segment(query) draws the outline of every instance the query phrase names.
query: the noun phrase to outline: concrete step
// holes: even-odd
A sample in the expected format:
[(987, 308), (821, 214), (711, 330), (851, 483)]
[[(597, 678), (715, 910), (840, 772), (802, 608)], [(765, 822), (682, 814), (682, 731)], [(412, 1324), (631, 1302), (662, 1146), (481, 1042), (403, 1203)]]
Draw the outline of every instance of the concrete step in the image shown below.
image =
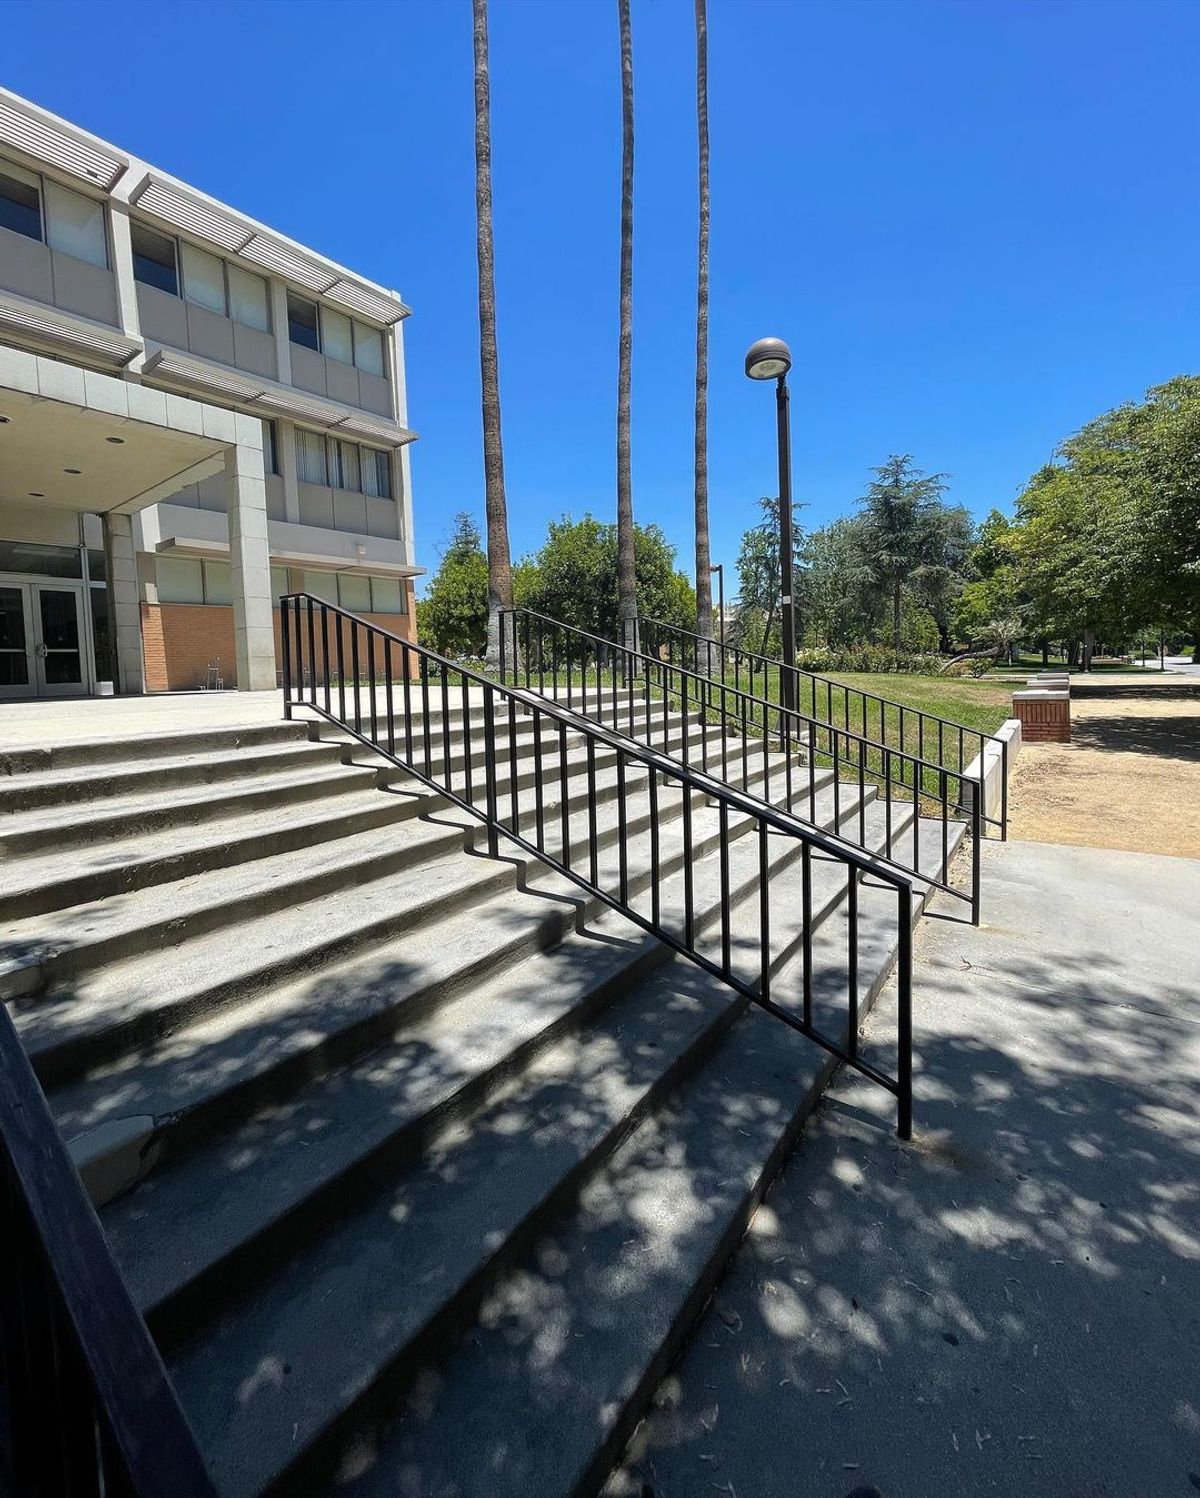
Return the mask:
[(308, 723), (299, 720), (251, 726), (219, 727), (154, 733), (139, 738), (115, 737), (6, 750), (0, 748), (0, 777), (18, 776), (76, 769), (92, 769), (137, 758), (150, 759), (228, 751), (232, 749), (303, 741), (309, 737)]
[[(394, 1407), (378, 1387), (341, 1426), (341, 1438), (314, 1444), (304, 1468), (306, 1481), (328, 1482), (350, 1498), (382, 1498), (397, 1491), (398, 1473), (419, 1494), (482, 1493), (507, 1498), (534, 1492), (564, 1497), (597, 1493), (696, 1321), (754, 1212), (824, 1089), (832, 1060), (804, 1038), (752, 1006), (742, 1010), (661, 1107), (613, 1152), (568, 1209), (486, 1296), (478, 1319), (440, 1356), (403, 1369), (398, 1379), (416, 1392)], [(894, 959), (894, 895), (866, 883), (860, 896), (862, 1013), (866, 1014)], [(846, 917), (842, 906), (818, 932), (814, 952), (817, 1005), (844, 1016)], [(265, 1398), (287, 1400), (295, 1362), (281, 1389)], [(471, 1441), (450, 1442), (447, 1431), (470, 1428)], [(929, 854), (934, 856), (941, 830), (929, 828)], [(701, 991), (712, 981), (697, 972), (693, 981)]]
[[(743, 1008), (724, 985), (681, 961), (642, 981), (562, 1042), (540, 1053), (491, 1104), (433, 1142), (416, 1164), (375, 1190), (361, 1208), (291, 1256), (282, 1270), (228, 1310), (215, 1327), (170, 1357), (171, 1372), (224, 1493), (254, 1493), (275, 1481), (314, 1486), (345, 1479), (362, 1449), (364, 1426), (416, 1372), (415, 1358), (441, 1350), (500, 1274), (514, 1265), (646, 1111), (669, 1096)], [(843, 983), (844, 933), (830, 938), (830, 978)], [(452, 1492), (496, 1492), (478, 1472), (474, 1481)], [(346, 1435), (356, 1455), (339, 1464), (334, 1455)], [(535, 1484), (512, 1492), (571, 1492), (571, 1488)], [(268, 1357), (282, 1376), (254, 1381)], [(873, 978), (868, 947), (863, 984)], [(753, 893), (738, 902), (746, 910), (756, 906)]]
[(152, 795), (144, 791), (110, 797), (89, 807), (52, 805), (29, 811), (11, 812), (0, 825), (0, 851), (9, 858), (98, 843), (109, 845), (172, 827), (192, 827), (269, 808), (281, 811), (301, 803), (329, 799), (376, 785), (379, 772), (370, 767), (338, 764), (336, 760), (287, 772), (259, 772), (204, 787), (190, 785)]
[(0, 818), (21, 811), (77, 805), (106, 798), (199, 785), (221, 785), (241, 777), (335, 762), (345, 750), (335, 742), (319, 743), (306, 737), (240, 747), (231, 733), (230, 742), (220, 748), (148, 759), (134, 756), (89, 767), (73, 767), (14, 775), (0, 781)]
[[(286, 983), (287, 959), (216, 985), (171, 992), (169, 971), (163, 977), (165, 992), (142, 980), (143, 1003), (137, 1014), (119, 1014), (114, 988), (126, 1004), (140, 978), (122, 963), (106, 985), (95, 984), (81, 1016), (79, 997), (73, 995), (74, 1032), (66, 1019), (42, 1044), (32, 1026), (25, 1039), (39, 1069), (66, 1078), (52, 1095), (52, 1110), (98, 1200), (111, 1195), (194, 1140), (356, 1057), (491, 971), (562, 939), (569, 927), (600, 907), (567, 882), (535, 869), (515, 870), (529, 891), (488, 894), (497, 866), (493, 860), (463, 861), (469, 873), (459, 886), (464, 915), (438, 918), (453, 897), (447, 890), (410, 907), (403, 886), (396, 889), (404, 914), (390, 912), (354, 939), (352, 956), (338, 962), (347, 940), (335, 939), (332, 964), (302, 959), (301, 977)], [(682, 934), (684, 844), (679, 829), (665, 824), (661, 836), (662, 920)], [(719, 958), (720, 893), (704, 875), (694, 881), (698, 932), (713, 928), (712, 955)], [(730, 889), (737, 898), (758, 879), (757, 851), (736, 845), (730, 861)], [(716, 846), (716, 818), (702, 808), (696, 812), (692, 857), (704, 859)], [(819, 869), (814, 884), (816, 921), (843, 891), (826, 891)], [(411, 977), (414, 948), (435, 947), (424, 983)], [(131, 1031), (150, 1037), (166, 1028), (163, 1005), (170, 1004), (172, 1031), (156, 1045), (147, 1040), (131, 1055)], [(796, 853), (782, 845), (774, 853), (775, 878), (781, 881)], [(616, 854), (607, 838), (600, 876), (615, 885)], [(649, 869), (641, 868), (627, 881), (634, 897), (649, 886)], [(70, 1081), (71, 1058), (91, 1062), (86, 1077)], [(425, 882), (436, 886), (444, 871), (436, 864), (423, 871)], [(203, 966), (201, 952), (194, 948), (180, 967)], [(138, 1157), (130, 1174), (129, 1141), (136, 1136)], [(735, 840), (751, 830), (748, 822), (729, 827)], [(118, 1060), (97, 1065), (97, 1058), (116, 1049)], [(138, 1121), (113, 1132), (113, 1118)], [(401, 935), (387, 940), (393, 922), (402, 923)], [(227, 990), (240, 979), (244, 987), (231, 998)], [(407, 933), (420, 928), (419, 944)], [(188, 1023), (186, 1005), (198, 1016)]]
[[(253, 810), (226, 808), (218, 822), (156, 828), (121, 837), (120, 858), (104, 847), (73, 847), (69, 860), (40, 848), (0, 862), (0, 921), (9, 922), (226, 867), (285, 851), (299, 849), (426, 812), (444, 803), (442, 798), (403, 772), (388, 766), (368, 749), (358, 745), (358, 760), (345, 768), (368, 786), (381, 785), (384, 791), (341, 792), (330, 807), (299, 803), (281, 815), (279, 809)], [(532, 787), (536, 779), (532, 762), (519, 763), (518, 789)], [(508, 795), (512, 784), (506, 763), (496, 775), (499, 793)], [(587, 761), (578, 751), (569, 757), (571, 779), (580, 775)], [(615, 752), (603, 749), (595, 759), (599, 769), (615, 763)], [(476, 782), (476, 792), (482, 793), (482, 780)]]
[[(446, 807), (440, 798), (422, 788), (407, 818), (387, 827), (256, 859), (229, 871), (207, 872), (81, 903), (10, 923), (0, 952), (0, 996), (30, 995), (69, 984), (72, 999), (81, 996), (71, 978), (76, 972), (148, 951), (163, 951), (194, 935), (223, 930), (226, 925), (381, 877), (422, 859), (462, 846), (462, 836), (444, 827), (411, 828), (415, 811), (433, 815)], [(598, 759), (594, 795), (577, 782), (583, 764), (570, 764), (568, 811), (575, 817), (590, 805), (602, 806), (617, 793), (618, 780), (610, 754), (607, 767)], [(537, 806), (531, 758), (528, 771), (518, 781), (517, 804), (526, 822), (536, 821)], [(542, 799), (544, 815), (557, 818), (561, 801), (559, 781), (555, 777)], [(579, 838), (587, 836), (583, 821), (577, 821)], [(480, 838), (472, 823), (471, 846)], [(504, 795), (505, 812), (511, 809), (511, 796)], [(638, 776), (630, 771), (628, 783), (636, 786)], [(224, 828), (217, 826), (212, 835), (220, 839)], [(615, 835), (615, 819), (605, 836)]]

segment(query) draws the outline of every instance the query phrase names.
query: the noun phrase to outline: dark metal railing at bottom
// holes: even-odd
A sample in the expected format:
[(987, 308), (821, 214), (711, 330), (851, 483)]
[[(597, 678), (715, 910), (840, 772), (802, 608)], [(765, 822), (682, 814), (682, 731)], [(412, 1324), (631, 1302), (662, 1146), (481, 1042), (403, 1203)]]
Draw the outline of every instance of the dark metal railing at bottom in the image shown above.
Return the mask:
[[(485, 825), (490, 856), (499, 857), (501, 838), (520, 848), (896, 1097), (898, 1134), (910, 1138), (912, 1122), (912, 963), (913, 889), (907, 878), (869, 855), (690, 766), (612, 732), (542, 697), (503, 685), (307, 593), (281, 598), (284, 712), (306, 707), (370, 748)], [(894, 955), (897, 976), (896, 1074), (892, 1076), (860, 1055), (862, 890), (895, 894), (895, 937), (885, 949)], [(845, 879), (823, 897), (822, 913), (845, 903), (845, 948), (816, 955), (814, 877), (818, 865)], [(697, 873), (714, 853), (720, 875), (706, 906), (697, 895)], [(831, 973), (845, 1002), (844, 1022), (834, 1038), (817, 1021), (843, 1002), (830, 996)], [(598, 809), (605, 799), (615, 808), (616, 825), (601, 829)], [(747, 911), (735, 930), (735, 908)]]
[(0, 1492), (19, 1498), (214, 1498), (213, 1486), (145, 1323), (134, 1305), (6, 1009), (0, 1003), (0, 1207), (4, 1248), (0, 1271)]

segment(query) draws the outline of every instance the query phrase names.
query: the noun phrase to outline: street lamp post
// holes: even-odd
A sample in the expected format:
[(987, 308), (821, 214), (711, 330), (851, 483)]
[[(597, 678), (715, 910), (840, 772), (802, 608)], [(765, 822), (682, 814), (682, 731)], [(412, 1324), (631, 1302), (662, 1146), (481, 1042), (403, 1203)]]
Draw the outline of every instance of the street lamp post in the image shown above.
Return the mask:
[(749, 378), (757, 380), (776, 379), (777, 428), (779, 479), (779, 512), (783, 662), (781, 701), (785, 710), (795, 709), (795, 635), (789, 399), (786, 377), (792, 361), (788, 345), (778, 338), (764, 338), (753, 344), (745, 357), (745, 372)]

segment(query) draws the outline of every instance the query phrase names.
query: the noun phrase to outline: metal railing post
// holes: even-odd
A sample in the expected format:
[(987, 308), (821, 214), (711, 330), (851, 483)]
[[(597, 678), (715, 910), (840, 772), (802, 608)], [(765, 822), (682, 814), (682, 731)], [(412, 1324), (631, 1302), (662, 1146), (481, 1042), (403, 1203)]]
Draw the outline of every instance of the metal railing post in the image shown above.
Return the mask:
[(291, 638), (288, 600), (282, 599), (280, 605), (281, 639), (283, 678), (283, 696), (284, 718), (289, 721), (292, 717), (291, 686)]

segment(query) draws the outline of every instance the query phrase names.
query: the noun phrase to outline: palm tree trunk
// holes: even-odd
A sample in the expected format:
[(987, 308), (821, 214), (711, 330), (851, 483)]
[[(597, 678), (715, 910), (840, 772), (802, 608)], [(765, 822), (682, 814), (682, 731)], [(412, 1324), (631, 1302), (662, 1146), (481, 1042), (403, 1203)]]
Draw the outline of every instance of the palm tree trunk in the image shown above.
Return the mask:
[(711, 639), (713, 633), (711, 561), (708, 506), (707, 421), (709, 287), (709, 222), (710, 218), (706, 0), (695, 0), (697, 59), (696, 71), (699, 172), (698, 192), (699, 202), (696, 357), (695, 430), (695, 549), (697, 616), (697, 634)]
[(622, 87), (622, 176), (620, 249), (619, 346), (617, 424), (618, 611), (622, 643), (637, 648), (637, 603), (631, 479), (631, 449), (630, 428), (631, 406), (633, 201), (634, 131), (632, 43), (629, 0), (618, 0)]
[[(513, 608), (513, 593), (504, 478), (497, 349), (492, 204), (487, 0), (473, 0), (475, 84), (475, 134), (478, 289), (488, 572), (488, 619), (486, 657), (489, 667), (497, 669), (500, 657), (500, 610)], [(515, 651), (509, 655), (515, 665)]]

